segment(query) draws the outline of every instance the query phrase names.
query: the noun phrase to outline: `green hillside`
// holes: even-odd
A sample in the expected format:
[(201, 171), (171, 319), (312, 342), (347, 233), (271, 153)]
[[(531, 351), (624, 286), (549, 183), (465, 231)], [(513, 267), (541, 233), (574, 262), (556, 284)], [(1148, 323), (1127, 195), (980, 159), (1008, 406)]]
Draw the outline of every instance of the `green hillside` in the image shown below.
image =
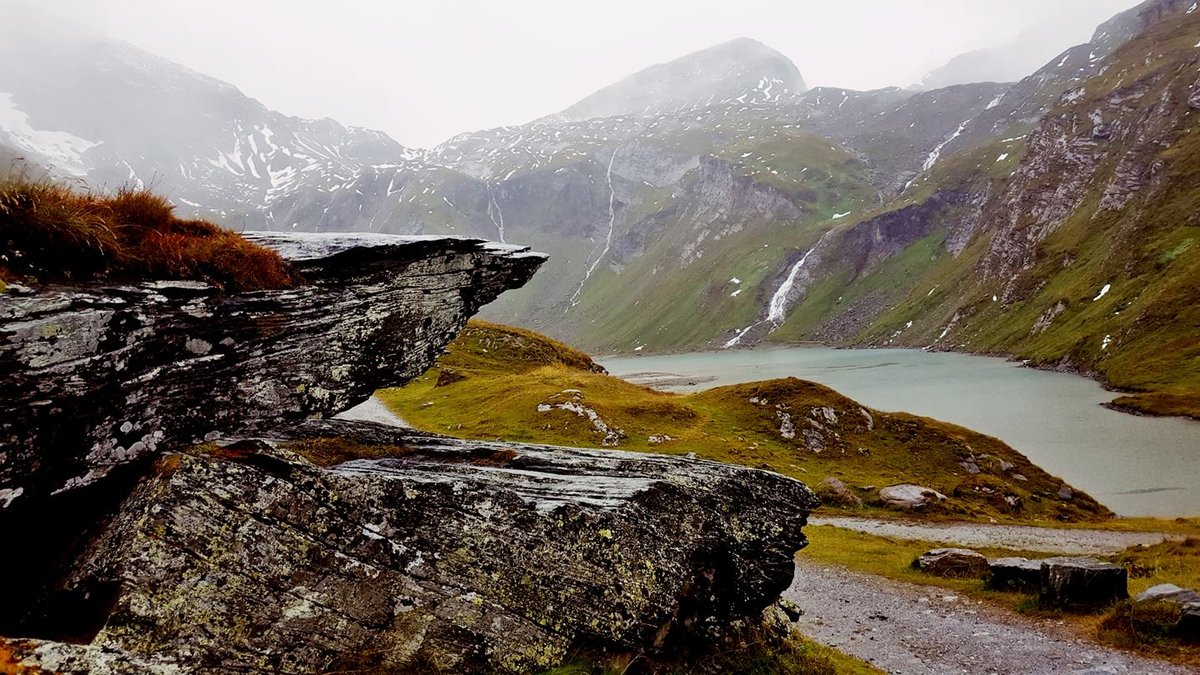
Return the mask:
[[(456, 339), (434, 369), (404, 387), (380, 392), (382, 400), (416, 428), (462, 437), (681, 454), (772, 469), (822, 489), (831, 507), (856, 508), (860, 498), (867, 509), (882, 508), (876, 493), (880, 486), (912, 482), (937, 490), (950, 497), (943, 505), (930, 509), (931, 515), (1019, 520), (1098, 520), (1111, 514), (1079, 491), (1070, 501), (1059, 497), (1062, 481), (1044, 472), (1015, 450), (996, 439), (932, 419), (869, 409), (824, 386), (792, 378), (721, 387), (689, 395), (656, 392), (607, 375), (583, 353), (529, 331), (474, 321)], [(821, 483), (829, 476), (844, 482), (853, 496), (839, 496)]]

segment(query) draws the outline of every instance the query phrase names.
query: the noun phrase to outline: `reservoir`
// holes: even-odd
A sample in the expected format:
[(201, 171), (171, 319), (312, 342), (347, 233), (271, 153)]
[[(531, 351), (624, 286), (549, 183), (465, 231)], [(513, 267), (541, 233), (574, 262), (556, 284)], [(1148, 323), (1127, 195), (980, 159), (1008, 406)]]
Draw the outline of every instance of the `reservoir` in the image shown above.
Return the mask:
[(1179, 418), (1140, 417), (1110, 410), (1099, 405), (1116, 397), (1092, 380), (1075, 375), (1037, 370), (999, 358), (906, 349), (840, 349), (799, 346), (598, 359), (613, 375), (665, 390), (681, 391), (791, 376), (820, 383), (877, 410), (908, 412), (955, 423), (1002, 439), (1052, 474), (1085, 491), (1122, 516), (1200, 516), (1200, 422)]

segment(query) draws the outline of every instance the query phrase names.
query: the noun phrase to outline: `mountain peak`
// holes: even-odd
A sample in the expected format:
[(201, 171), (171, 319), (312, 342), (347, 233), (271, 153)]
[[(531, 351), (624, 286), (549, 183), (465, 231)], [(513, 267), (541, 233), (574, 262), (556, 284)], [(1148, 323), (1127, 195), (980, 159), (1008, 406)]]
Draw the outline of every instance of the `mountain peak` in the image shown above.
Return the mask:
[(629, 114), (654, 115), (717, 103), (734, 101), (750, 105), (775, 103), (803, 93), (807, 88), (799, 71), (791, 60), (776, 50), (756, 40), (742, 37), (693, 52), (668, 62), (651, 66), (600, 90), (552, 117), (553, 121), (572, 121)]

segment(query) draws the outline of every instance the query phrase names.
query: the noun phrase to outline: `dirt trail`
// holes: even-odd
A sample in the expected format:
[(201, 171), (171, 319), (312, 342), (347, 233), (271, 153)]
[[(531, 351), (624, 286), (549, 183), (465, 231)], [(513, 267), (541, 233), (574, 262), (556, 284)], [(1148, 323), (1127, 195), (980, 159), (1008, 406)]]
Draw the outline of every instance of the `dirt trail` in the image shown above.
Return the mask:
[(905, 522), (851, 517), (814, 517), (809, 518), (810, 525), (832, 525), (837, 527), (891, 538), (933, 541), (963, 547), (993, 547), (1073, 555), (1111, 555), (1135, 545), (1150, 545), (1181, 537), (1153, 532), (1129, 532), (1083, 529), (1063, 529), (1001, 524), (973, 524)]
[(1088, 642), (1055, 621), (1037, 621), (963, 597), (941, 588), (898, 582), (812, 561), (799, 554), (795, 579), (785, 596), (795, 601), (806, 611), (797, 624), (800, 631), (821, 643), (863, 659), (891, 673), (963, 673), (1028, 675), (1050, 673), (1136, 673), (1140, 675), (1196, 673), (1200, 671), (1114, 650)]

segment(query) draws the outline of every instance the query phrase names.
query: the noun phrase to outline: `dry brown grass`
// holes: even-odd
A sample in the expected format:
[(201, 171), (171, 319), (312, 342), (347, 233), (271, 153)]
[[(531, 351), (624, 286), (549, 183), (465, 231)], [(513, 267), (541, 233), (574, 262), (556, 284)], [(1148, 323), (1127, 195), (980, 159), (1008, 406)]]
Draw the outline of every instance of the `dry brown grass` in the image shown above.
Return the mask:
[(173, 206), (163, 197), (143, 189), (124, 188), (109, 196), (72, 188), (49, 180), (18, 175), (0, 179), (0, 281), (76, 283), (92, 281), (195, 280), (210, 283), (230, 292), (286, 288), (298, 283), (288, 264), (277, 253), (206, 221), (177, 219)]

